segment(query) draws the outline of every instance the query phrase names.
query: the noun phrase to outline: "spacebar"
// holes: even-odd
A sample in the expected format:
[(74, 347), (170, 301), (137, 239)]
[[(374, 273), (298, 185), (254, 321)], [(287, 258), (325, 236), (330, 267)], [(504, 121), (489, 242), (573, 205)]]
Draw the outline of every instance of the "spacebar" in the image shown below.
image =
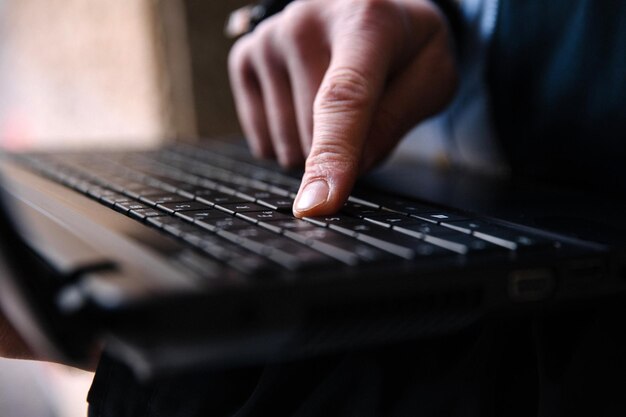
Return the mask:
[(352, 265), (363, 263), (376, 262), (388, 260), (392, 257), (385, 252), (371, 246), (363, 243), (353, 238), (349, 238), (333, 231), (326, 229), (319, 228), (311, 233), (305, 232), (284, 231), (284, 235), (308, 246), (324, 254), (334, 258), (345, 264)]
[(423, 243), (420, 240), (405, 236), (400, 234), (385, 230), (381, 230), (370, 234), (358, 233), (356, 237), (359, 240), (403, 258), (408, 259), (413, 259), (415, 255), (415, 251), (411, 247)]

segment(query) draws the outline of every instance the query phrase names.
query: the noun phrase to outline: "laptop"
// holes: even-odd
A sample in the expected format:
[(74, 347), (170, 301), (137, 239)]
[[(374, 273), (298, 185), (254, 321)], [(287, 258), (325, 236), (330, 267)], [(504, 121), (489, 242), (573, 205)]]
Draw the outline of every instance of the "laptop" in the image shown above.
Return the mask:
[(516, 183), (397, 161), (361, 180), (341, 211), (333, 216), (297, 219), (290, 214), (301, 173), (283, 171), (271, 162), (254, 160), (241, 141), (207, 140), (195, 145), (180, 143), (142, 151), (3, 154), (1, 164), (1, 296), (3, 308), (31, 344), (52, 358), (83, 365), (94, 350), (102, 349), (128, 364), (141, 378), (206, 367), (236, 366), (264, 361), (290, 360), (323, 353), (436, 336), (462, 330), (488, 315), (525, 314), (620, 297), (626, 286), (626, 204), (621, 198), (534, 183)]

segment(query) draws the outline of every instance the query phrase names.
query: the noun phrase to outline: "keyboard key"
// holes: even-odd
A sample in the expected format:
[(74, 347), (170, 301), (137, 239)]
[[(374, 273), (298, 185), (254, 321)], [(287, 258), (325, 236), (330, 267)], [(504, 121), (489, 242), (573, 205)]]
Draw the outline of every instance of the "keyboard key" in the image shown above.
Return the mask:
[(251, 251), (262, 255), (270, 252), (271, 248), (267, 246), (265, 242), (276, 238), (277, 235), (248, 223), (246, 223), (246, 226), (238, 228), (234, 227), (227, 229), (222, 229), (217, 231), (218, 235)]
[(348, 201), (341, 210), (342, 213), (345, 213), (351, 216), (361, 218), (367, 215), (374, 215), (382, 213), (379, 208), (359, 203)]
[(337, 214), (338, 215), (327, 216), (305, 217), (302, 219), (311, 223), (321, 227), (328, 227), (331, 225), (350, 225), (356, 223), (363, 223), (359, 219), (345, 215)]
[(201, 247), (206, 244), (207, 241), (211, 241), (219, 239), (214, 235), (214, 233), (196, 225), (190, 225), (181, 230), (179, 237), (181, 238), (190, 244), (197, 247)]
[(246, 197), (251, 201), (255, 201), (258, 198), (272, 198), (277, 196), (264, 190), (260, 190), (256, 188), (252, 187), (248, 185), (239, 185), (236, 190), (236, 193)]
[(297, 243), (289, 239), (281, 237), (276, 237), (276, 239), (264, 242), (272, 248), (268, 256), (272, 260), (290, 270), (298, 270), (311, 269), (323, 266), (329, 266), (337, 261), (309, 247)]
[(194, 245), (212, 257), (223, 262), (227, 262), (239, 256), (244, 256), (248, 254), (239, 247), (223, 239), (216, 235), (205, 236), (200, 239), (193, 239)]
[(115, 203), (114, 207), (118, 210), (124, 212), (128, 212), (132, 210), (146, 209), (150, 207), (135, 200), (130, 200), (132, 201), (123, 202), (119, 202)]
[(464, 221), (469, 220), (468, 217), (448, 212), (437, 211), (437, 212), (426, 213), (420, 214), (413, 214), (410, 216), (420, 219), (437, 223), (455, 221)]
[(285, 236), (287, 236), (301, 243), (305, 244), (309, 244), (315, 240), (322, 240), (333, 237), (339, 235), (336, 232), (323, 228), (315, 226), (311, 226), (310, 228), (292, 231), (293, 230), (286, 230), (283, 232)]
[(389, 259), (388, 255), (370, 246), (368, 246), (348, 237), (328, 229), (319, 228), (319, 227), (313, 229), (296, 231), (284, 231), (285, 236), (289, 237), (299, 242), (310, 246), (315, 249), (348, 265), (355, 265), (360, 263), (380, 261)]
[(480, 220), (462, 220), (458, 221), (443, 221), (440, 225), (465, 233), (470, 234), (476, 231), (480, 231), (481, 229), (490, 228), (494, 227), (494, 225)]
[(226, 218), (210, 218), (196, 219), (194, 223), (211, 231), (227, 230), (233, 228), (237, 228), (246, 227), (250, 225), (250, 223), (240, 219), (231, 216)]
[(252, 222), (271, 222), (279, 220), (287, 221), (288, 220), (293, 219), (293, 216), (274, 211), (265, 210), (265, 211), (246, 212), (237, 214), (237, 218), (238, 217), (245, 219)]
[(289, 230), (290, 231), (294, 231), (311, 230), (317, 227), (312, 224), (302, 220), (292, 217), (287, 219), (277, 220), (264, 220), (259, 222), (259, 225), (277, 233)]
[(247, 200), (240, 197), (234, 195), (230, 195), (219, 192), (215, 192), (210, 194), (210, 195), (196, 196), (196, 200), (203, 203), (211, 206), (218, 205), (237, 203), (247, 203)]
[(369, 231), (361, 232), (356, 235), (357, 239), (361, 240), (372, 245), (406, 259), (412, 259), (416, 257), (448, 255), (451, 253), (446, 250), (441, 250), (437, 247), (431, 248), (429, 243), (425, 243), (421, 238), (407, 235), (381, 227), (375, 227)]
[(371, 245), (400, 257), (407, 259), (412, 259), (414, 256), (414, 252), (412, 248), (407, 247), (390, 242), (380, 238), (366, 235), (358, 234), (356, 238)]
[(434, 236), (425, 236), (424, 241), (463, 255), (473, 252), (481, 252), (504, 251), (505, 249), (501, 247), (469, 235), (460, 233), (452, 234), (440, 237)]
[(405, 200), (399, 199), (390, 198), (383, 201), (382, 205), (382, 209), (389, 211), (403, 214), (407, 215), (411, 214), (430, 213), (437, 210), (434, 207), (414, 202), (410, 202)]
[(206, 210), (210, 209), (210, 206), (199, 202), (193, 201), (188, 201), (184, 202), (178, 202), (172, 203), (158, 204), (157, 207), (158, 208), (165, 211), (169, 213), (192, 211)]
[(139, 199), (149, 205), (154, 206), (161, 204), (173, 203), (184, 202), (188, 202), (192, 199), (176, 194), (171, 193), (167, 194), (153, 195), (141, 196)]
[(482, 228), (472, 233), (478, 238), (483, 239), (496, 245), (504, 247), (511, 250), (521, 250), (544, 247), (554, 247), (554, 242), (544, 238), (537, 236), (512, 229), (508, 229), (503, 227), (494, 226), (489, 228)]
[(214, 181), (217, 185), (217, 191), (224, 193), (224, 194), (233, 195), (237, 194), (237, 189), (238, 185), (219, 179), (221, 180), (214, 180)]
[(221, 219), (230, 218), (229, 214), (213, 209), (203, 209), (205, 210), (183, 211), (176, 212), (176, 215), (188, 221), (193, 222), (197, 220), (212, 219)]
[(139, 199), (143, 196), (152, 196), (161, 195), (164, 193), (164, 189), (153, 188), (155, 187), (144, 186), (143, 188), (139, 188), (134, 190), (125, 190), (125, 194), (135, 198)]
[(129, 191), (140, 190), (146, 188), (146, 184), (139, 182), (133, 181), (131, 180), (123, 179), (118, 182), (118, 183), (123, 189), (125, 191)]
[(297, 192), (299, 188), (298, 186), (285, 187), (281, 186), (269, 185), (271, 186), (268, 186), (267, 190), (275, 194), (282, 195), (280, 196), (286, 197), (295, 198)]
[(395, 225), (408, 225), (418, 223), (418, 220), (411, 218), (401, 214), (388, 213), (386, 214), (366, 215), (362, 218), (369, 222), (385, 227), (390, 228)]
[(411, 223), (412, 224), (394, 225), (393, 228), (394, 230), (407, 235), (411, 236), (415, 238), (422, 239), (427, 235), (436, 236), (440, 236), (447, 235), (455, 233), (455, 231), (442, 227), (430, 222), (422, 221)]
[(119, 202), (121, 203), (126, 202), (130, 202), (134, 200), (122, 194), (116, 193), (114, 194), (106, 195), (102, 197), (101, 201), (107, 205), (112, 206)]
[(276, 265), (267, 259), (249, 252), (242, 248), (223, 239), (216, 238), (215, 240), (206, 240), (201, 243), (200, 249), (211, 257), (216, 259), (245, 274), (265, 277), (275, 275)]
[(190, 249), (187, 249), (176, 255), (176, 261), (193, 271), (204, 280), (210, 280), (207, 282), (228, 284), (233, 282), (232, 277), (225, 266), (205, 256)]
[(257, 199), (257, 203), (258, 203), (274, 210), (291, 213), (293, 206), (293, 200), (289, 198), (285, 197), (280, 197), (276, 198)]
[(228, 265), (246, 274), (265, 278), (275, 276), (276, 267), (269, 261), (265, 258), (249, 253), (247, 253), (240, 256), (234, 257), (229, 260)]
[(105, 188), (98, 186), (92, 186), (86, 190), (86, 193), (92, 197), (97, 199), (101, 199), (106, 196), (118, 195), (115, 191)]
[(152, 208), (145, 208), (147, 209), (142, 209), (132, 210), (128, 213), (132, 216), (140, 220), (145, 220), (146, 218), (158, 216), (162, 216), (167, 215), (163, 212)]
[(191, 190), (193, 190), (195, 185), (194, 183), (178, 180), (166, 177), (160, 176), (157, 180), (153, 181), (150, 180), (148, 183), (159, 188), (170, 190), (185, 197), (189, 198), (193, 198), (194, 194)]
[(345, 240), (334, 238), (322, 241), (314, 241), (310, 244), (313, 248), (323, 253), (349, 265), (382, 262), (392, 260), (394, 261), (398, 259), (385, 252), (368, 245), (349, 239)]
[(206, 188), (208, 187), (198, 185), (193, 187), (188, 191), (191, 193), (196, 197), (208, 197), (212, 195), (219, 194), (223, 194), (218, 191), (214, 188)]
[(222, 236), (243, 247), (248, 250), (267, 257), (277, 263), (290, 270), (296, 270), (330, 263), (331, 259), (310, 248), (283, 237), (257, 227), (252, 226), (242, 229), (234, 229), (217, 233)]
[(220, 204), (216, 204), (215, 208), (219, 209), (231, 214), (239, 213), (264, 211), (267, 210), (267, 207), (254, 203), (248, 202), (239, 202), (241, 203)]
[(172, 234), (176, 236), (180, 236), (183, 232), (183, 231), (189, 224), (175, 217), (167, 215), (169, 216), (159, 216), (151, 217), (147, 218), (147, 222)]
[(352, 195), (348, 197), (348, 202), (361, 205), (368, 206), (375, 208), (381, 208), (380, 204), (367, 198), (362, 198), (359, 196)]
[(356, 237), (357, 234), (363, 232), (367, 232), (381, 228), (373, 223), (366, 222), (362, 220), (357, 220), (353, 223), (347, 222), (339, 224), (330, 224), (329, 227), (334, 230), (346, 235)]
[(256, 190), (250, 187), (246, 186), (239, 186), (235, 191), (234, 195), (243, 199), (246, 201), (255, 202), (256, 198), (252, 195), (254, 194)]

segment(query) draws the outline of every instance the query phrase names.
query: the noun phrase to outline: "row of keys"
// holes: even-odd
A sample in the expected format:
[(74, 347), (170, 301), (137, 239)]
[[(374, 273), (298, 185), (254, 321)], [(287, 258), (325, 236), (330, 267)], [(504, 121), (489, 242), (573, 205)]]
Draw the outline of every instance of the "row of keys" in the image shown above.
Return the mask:
[[(144, 189), (135, 183), (116, 182), (113, 187), (121, 192), (80, 180), (82, 191), (119, 211), (149, 224), (186, 241), (213, 257), (245, 272), (257, 272), (267, 270), (266, 258), (288, 269), (293, 270), (331, 264), (337, 261), (351, 265), (366, 262), (382, 261), (392, 257), (388, 254), (341, 236), (331, 242), (320, 243), (324, 236), (298, 235), (312, 225), (279, 212), (269, 210), (263, 206), (237, 199), (210, 201), (205, 198), (191, 200), (179, 194), (167, 193), (159, 189)], [(293, 234), (287, 237), (281, 234), (286, 228)], [(254, 225), (262, 222), (263, 228)], [(65, 182), (77, 184), (78, 180)], [(294, 235), (293, 230), (299, 231)]]
[[(70, 170), (56, 167), (64, 182), (118, 210), (185, 240), (220, 260), (236, 263), (241, 254), (229, 247), (214, 242), (230, 243), (292, 270), (326, 264), (334, 260), (350, 265), (401, 258), (412, 259), (527, 248), (553, 243), (544, 239), (468, 218), (463, 215), (440, 210), (435, 207), (396, 199), (384, 199), (376, 202), (352, 196), (339, 215), (320, 218), (295, 219), (290, 214), (295, 183), (274, 173), (271, 184), (264, 183), (257, 178), (252, 179), (198, 162), (161, 155), (153, 161), (143, 156), (131, 155), (109, 161), (69, 160)], [(184, 173), (182, 168), (195, 167), (192, 174)], [(237, 254), (231, 260), (225, 253)]]

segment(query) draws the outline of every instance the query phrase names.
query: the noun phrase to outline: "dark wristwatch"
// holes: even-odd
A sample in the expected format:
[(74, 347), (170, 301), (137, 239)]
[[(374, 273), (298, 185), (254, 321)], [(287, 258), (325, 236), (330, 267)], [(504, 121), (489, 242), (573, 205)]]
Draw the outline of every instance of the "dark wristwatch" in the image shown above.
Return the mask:
[(225, 34), (229, 37), (233, 38), (238, 37), (253, 30), (261, 21), (279, 12), (288, 4), (293, 0), (261, 0), (259, 2), (245, 6), (234, 11), (230, 14), (225, 27)]

